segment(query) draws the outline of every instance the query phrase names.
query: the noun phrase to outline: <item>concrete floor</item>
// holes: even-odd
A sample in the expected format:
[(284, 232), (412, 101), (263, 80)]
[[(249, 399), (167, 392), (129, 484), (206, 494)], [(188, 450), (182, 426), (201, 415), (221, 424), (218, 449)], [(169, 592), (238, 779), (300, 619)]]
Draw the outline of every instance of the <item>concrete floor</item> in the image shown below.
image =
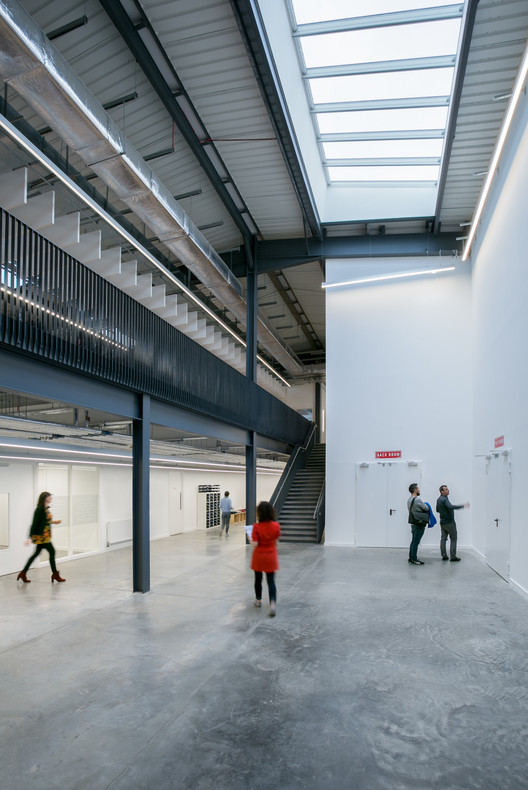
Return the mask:
[(0, 656), (0, 787), (4, 790), (107, 790), (313, 790), (520, 790), (528, 787), (528, 600), (498, 577), (475, 554), (461, 552), (462, 563), (446, 563), (430, 550), (422, 551), (425, 566), (409, 566), (405, 550), (281, 546), (277, 618), (269, 619), (267, 605), (259, 610), (252, 607), (252, 577), (242, 529), (232, 528), (232, 537), (220, 539), (217, 533), (195, 532), (152, 543), (152, 592), (132, 595), (129, 548), (58, 565), (68, 582), (51, 586), (48, 568), (31, 570), (32, 585), (17, 584), (13, 575), (0, 578), (2, 602)]

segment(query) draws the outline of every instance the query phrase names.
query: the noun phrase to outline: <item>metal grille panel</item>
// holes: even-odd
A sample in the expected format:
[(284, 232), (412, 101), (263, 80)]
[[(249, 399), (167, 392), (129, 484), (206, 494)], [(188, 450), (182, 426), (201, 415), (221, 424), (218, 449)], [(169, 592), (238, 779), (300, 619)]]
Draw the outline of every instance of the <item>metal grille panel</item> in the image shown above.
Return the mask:
[(0, 209), (1, 231), (0, 288), (0, 344), (101, 379), (266, 436), (293, 444), (302, 441), (309, 425), (301, 416), (114, 286), (5, 211)]

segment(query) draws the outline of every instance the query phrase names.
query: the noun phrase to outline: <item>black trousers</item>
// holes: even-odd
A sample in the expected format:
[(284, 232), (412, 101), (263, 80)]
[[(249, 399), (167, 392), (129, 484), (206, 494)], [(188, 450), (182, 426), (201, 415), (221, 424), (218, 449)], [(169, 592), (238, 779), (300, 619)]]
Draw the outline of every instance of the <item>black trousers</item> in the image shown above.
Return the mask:
[[(274, 572), (266, 573), (268, 587), (269, 593), (269, 598), (270, 602), (276, 602), (276, 587), (274, 579)], [(255, 596), (257, 600), (262, 600), (262, 572), (258, 571), (255, 571)]]
[(34, 553), (29, 559), (26, 564), (23, 570), (25, 572), (27, 572), (32, 563), (39, 555), (43, 549), (47, 550), (49, 554), (49, 560), (52, 572), (55, 573), (57, 569), (55, 562), (55, 550), (52, 543), (38, 544)]

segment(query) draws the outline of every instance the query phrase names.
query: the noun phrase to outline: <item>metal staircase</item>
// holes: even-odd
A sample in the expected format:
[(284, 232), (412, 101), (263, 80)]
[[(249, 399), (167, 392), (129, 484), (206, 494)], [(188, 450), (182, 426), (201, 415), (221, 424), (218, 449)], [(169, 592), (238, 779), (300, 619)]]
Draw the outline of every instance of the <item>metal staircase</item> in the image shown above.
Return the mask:
[(325, 479), (325, 444), (315, 444), (312, 450), (304, 468), (298, 470), (295, 475), (279, 514), (279, 520), (281, 528), (281, 541), (296, 543), (316, 543), (318, 538), (316, 512), (320, 501)]

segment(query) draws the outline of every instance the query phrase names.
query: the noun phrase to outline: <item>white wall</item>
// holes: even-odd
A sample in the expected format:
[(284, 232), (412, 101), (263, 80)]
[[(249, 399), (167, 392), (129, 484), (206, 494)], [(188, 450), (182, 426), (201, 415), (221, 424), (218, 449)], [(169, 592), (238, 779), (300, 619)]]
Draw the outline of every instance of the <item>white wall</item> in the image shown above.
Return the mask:
[(0, 551), (0, 575), (10, 573), (23, 567), (29, 554), (29, 549), (23, 544), (28, 535), (36, 502), (34, 494), (35, 486), (35, 465), (31, 463), (10, 463), (0, 467), (0, 492), (9, 494), (9, 521), (10, 545), (8, 549)]
[[(361, 286), (327, 289), (327, 448), (326, 545), (350, 545), (354, 543), (355, 523), (355, 462), (374, 461), (376, 450), (401, 450), (403, 459), (423, 460), (422, 496), (429, 501), (436, 501), (439, 485), (445, 483), (450, 486), (453, 502), (470, 500), (472, 474), (471, 455), (471, 359), (470, 336), (471, 300), (469, 265), (458, 262), (454, 272)], [(437, 267), (439, 259), (399, 259), (376, 261), (369, 260), (327, 261), (327, 282), (335, 282), (370, 275), (374, 265), (378, 273)], [(464, 510), (458, 520), (461, 545), (471, 543), (470, 519)], [(424, 542), (433, 545), (439, 540), (438, 529), (424, 536)], [(402, 490), (402, 507), (409, 493)]]
[(484, 215), (473, 252), (473, 278), (474, 384), (475, 398), (474, 421), (475, 489), (480, 494), (475, 508), (474, 547), (484, 555), (486, 550), (485, 515), (485, 483), (481, 456), (494, 447), (494, 437), (505, 435), (505, 448), (512, 448), (510, 580), (528, 592), (528, 530), (526, 526), (526, 481), (528, 477), (528, 378), (526, 358), (528, 331), (528, 268), (527, 264), (528, 232), (526, 209), (528, 202), (528, 100), (523, 95), (508, 147), (503, 158), (490, 198), (488, 212)]
[[(69, 531), (68, 516), (62, 514), (61, 507), (66, 514), (70, 511), (69, 498), (80, 493), (74, 486), (68, 491), (71, 470), (68, 464), (39, 466), (35, 463), (16, 461), (0, 467), (0, 493), (9, 494), (9, 523), (10, 547), (0, 551), (0, 575), (16, 572), (22, 568), (34, 548), (25, 544), (37, 499), (41, 490), (50, 490), (54, 496), (52, 512), (63, 519), (63, 525), (53, 527), (54, 545), (67, 552)], [(150, 505), (151, 537), (157, 538), (197, 529), (197, 500), (198, 486), (202, 484), (219, 484), (222, 492), (229, 489), (234, 509), (243, 509), (245, 505), (245, 472), (206, 472), (151, 468)], [(90, 466), (98, 469), (98, 507), (99, 519), (96, 539), (82, 542), (87, 550), (105, 550), (107, 539), (107, 522), (132, 522), (132, 472), (130, 467), (94, 465)], [(280, 472), (268, 474), (258, 473), (257, 478), (257, 501), (269, 499), (277, 484)], [(73, 524), (74, 536), (77, 544), (81, 538), (81, 527)], [(84, 484), (81, 492), (93, 494), (97, 503), (97, 491), (88, 491)]]

